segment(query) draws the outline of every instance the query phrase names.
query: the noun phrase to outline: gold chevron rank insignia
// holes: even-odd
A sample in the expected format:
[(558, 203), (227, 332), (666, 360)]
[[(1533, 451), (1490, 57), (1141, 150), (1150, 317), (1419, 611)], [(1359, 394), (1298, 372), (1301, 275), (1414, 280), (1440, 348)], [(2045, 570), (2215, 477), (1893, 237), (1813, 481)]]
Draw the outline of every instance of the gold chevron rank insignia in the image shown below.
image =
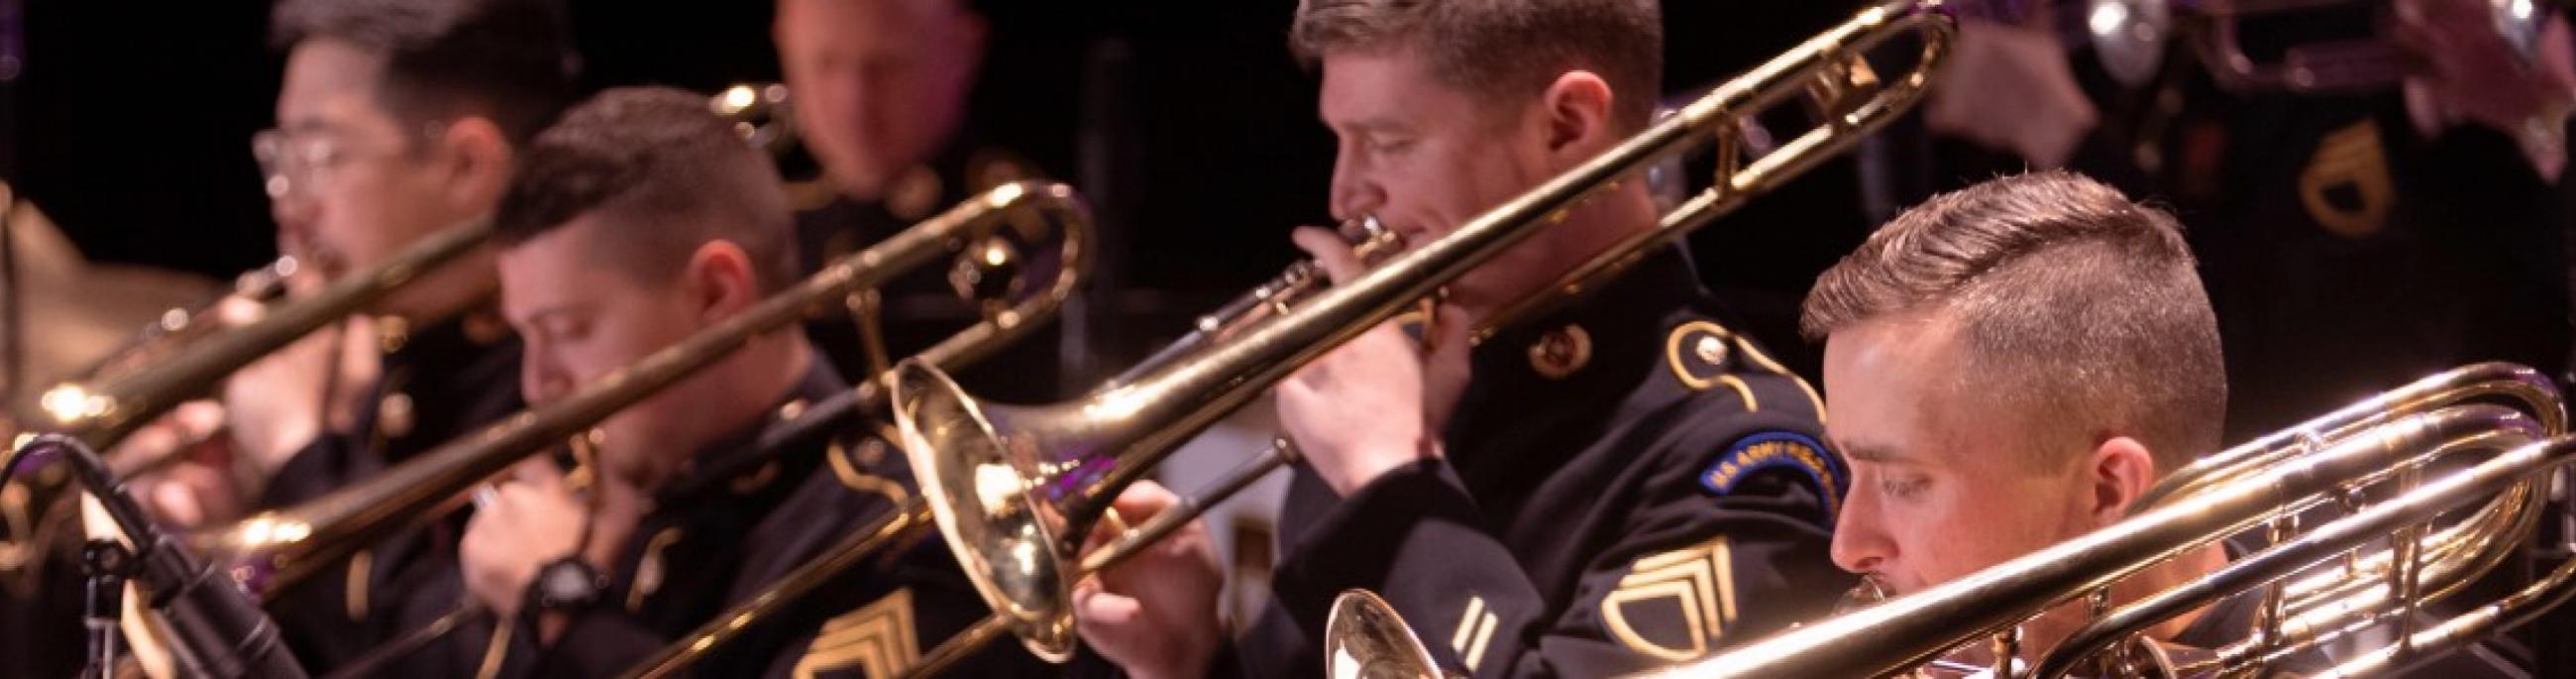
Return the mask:
[(813, 679), (818, 676), (852, 674), (870, 679), (894, 677), (918, 661), (919, 648), (910, 590), (899, 590), (852, 612), (826, 621), (815, 639), (793, 669), (795, 679)]
[(1727, 541), (1722, 537), (1698, 545), (1642, 557), (1632, 564), (1629, 574), (1620, 579), (1617, 588), (1603, 599), (1601, 613), (1610, 635), (1631, 651), (1674, 663), (1704, 656), (1736, 616), (1732, 578), (1731, 557)]

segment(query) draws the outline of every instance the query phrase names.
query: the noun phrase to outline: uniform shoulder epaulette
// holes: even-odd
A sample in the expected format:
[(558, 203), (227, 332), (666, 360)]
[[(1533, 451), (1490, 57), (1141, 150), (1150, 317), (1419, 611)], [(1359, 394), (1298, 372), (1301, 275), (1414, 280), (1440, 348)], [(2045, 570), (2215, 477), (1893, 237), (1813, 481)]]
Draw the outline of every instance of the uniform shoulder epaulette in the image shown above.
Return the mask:
[(1825, 412), (1820, 394), (1812, 386), (1769, 355), (1754, 341), (1712, 320), (1694, 319), (1677, 325), (1669, 332), (1665, 343), (1666, 365), (1679, 383), (1693, 391), (1706, 391), (1723, 386), (1738, 394), (1747, 412), (1760, 412), (1765, 405), (1756, 388), (1745, 376), (1767, 374), (1789, 381), (1801, 394), (1787, 398), (1803, 397), (1820, 421)]
[(888, 441), (899, 433), (888, 429), (872, 435), (847, 437), (835, 440), (826, 450), (826, 464), (844, 487), (856, 493), (878, 495), (898, 506), (910, 500), (910, 491), (904, 483), (879, 472), (888, 457), (898, 452)]

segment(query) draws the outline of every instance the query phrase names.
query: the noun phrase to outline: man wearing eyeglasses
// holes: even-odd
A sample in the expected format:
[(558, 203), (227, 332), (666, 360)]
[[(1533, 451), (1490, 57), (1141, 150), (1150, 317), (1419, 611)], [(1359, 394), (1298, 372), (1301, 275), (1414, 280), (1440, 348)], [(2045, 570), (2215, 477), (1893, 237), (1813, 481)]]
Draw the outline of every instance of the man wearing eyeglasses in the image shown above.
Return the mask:
[[(274, 128), (253, 136), (283, 251), (305, 263), (290, 291), (367, 270), (424, 238), (489, 214), (508, 184), (519, 151), (571, 98), (573, 61), (560, 8), (541, 0), (285, 0), (274, 8), (272, 34), (287, 58)], [(143, 446), (220, 428), (218, 452), (196, 451), (142, 490), (166, 523), (220, 525), (250, 509), (284, 507), (331, 492), (519, 409), (519, 344), (493, 310), (494, 254), (479, 249), (388, 296), (349, 324), (323, 332), (234, 376), (221, 395), (223, 408), (185, 411), (142, 435)], [(450, 522), (375, 544), (345, 566), (279, 593), (269, 608), (301, 661), (312, 671), (326, 671), (387, 637), (453, 607), (454, 580), (459, 525)], [(462, 677), (474, 668), (437, 666), (440, 658), (468, 664), (476, 653), (422, 653), (402, 671)], [(484, 636), (467, 633), (457, 643), (481, 646)]]

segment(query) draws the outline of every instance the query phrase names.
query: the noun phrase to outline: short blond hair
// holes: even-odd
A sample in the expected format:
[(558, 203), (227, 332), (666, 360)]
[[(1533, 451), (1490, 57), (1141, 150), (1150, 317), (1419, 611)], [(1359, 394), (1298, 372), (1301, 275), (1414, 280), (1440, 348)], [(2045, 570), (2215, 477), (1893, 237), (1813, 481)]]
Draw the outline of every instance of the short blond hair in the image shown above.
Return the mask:
[(2171, 471), (2219, 445), (2227, 392), (2215, 318), (2178, 223), (2169, 213), (2132, 201), (2115, 189), (2074, 173), (2047, 171), (2000, 178), (1932, 198), (1897, 217), (1820, 277), (1804, 306), (1802, 329), (1812, 340), (1872, 319), (1929, 311), (1955, 323), (1967, 359), (1962, 393), (1989, 398), (2043, 428), (2090, 445), (2115, 435), (2137, 438), (2154, 451), (2159, 468)]

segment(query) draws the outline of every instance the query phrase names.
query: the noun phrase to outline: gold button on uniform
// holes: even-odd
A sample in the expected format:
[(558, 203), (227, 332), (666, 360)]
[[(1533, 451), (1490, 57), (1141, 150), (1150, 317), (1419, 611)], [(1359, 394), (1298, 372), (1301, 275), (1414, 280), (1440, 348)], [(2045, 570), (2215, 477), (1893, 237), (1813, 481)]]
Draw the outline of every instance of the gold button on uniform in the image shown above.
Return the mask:
[(412, 398), (402, 393), (392, 393), (383, 397), (379, 403), (377, 418), (377, 433), (382, 437), (388, 439), (402, 438), (412, 432), (416, 424), (416, 415)]
[(1562, 379), (1587, 365), (1591, 354), (1591, 341), (1587, 332), (1579, 325), (1568, 325), (1542, 335), (1529, 349), (1529, 357), (1533, 370), (1542, 376), (1551, 379)]

